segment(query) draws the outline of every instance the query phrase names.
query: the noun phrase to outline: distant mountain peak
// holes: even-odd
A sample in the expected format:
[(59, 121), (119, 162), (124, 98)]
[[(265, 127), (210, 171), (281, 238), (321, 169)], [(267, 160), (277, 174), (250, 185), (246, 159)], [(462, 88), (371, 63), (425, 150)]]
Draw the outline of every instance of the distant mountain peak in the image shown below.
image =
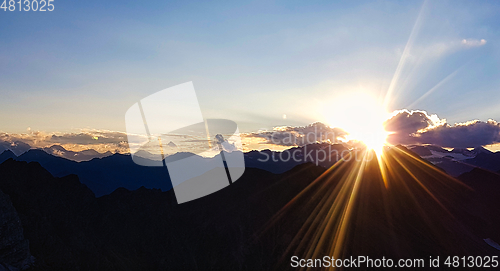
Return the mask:
[(171, 140), (167, 145), (170, 147), (174, 148), (178, 146), (173, 142)]
[(494, 153), (492, 151), (488, 150), (485, 148), (481, 146), (477, 146), (479, 147), (474, 148), (472, 152), (474, 152), (476, 154), (485, 153), (490, 154)]
[(86, 149), (88, 150), (84, 150), (78, 153), (78, 154), (91, 155), (98, 155), (102, 154), (93, 149)]
[(3, 155), (8, 156), (13, 156), (18, 157), (14, 154), (15, 153), (10, 150), (10, 149), (6, 149), (8, 150), (3, 151), (0, 155), (5, 156)]
[(101, 158), (112, 155), (112, 153), (108, 151), (108, 152), (102, 154), (97, 151), (93, 149), (89, 149), (78, 152), (76, 151), (71, 151), (64, 148), (63, 146), (59, 145), (52, 145), (52, 146), (45, 148), (41, 149), (44, 151), (49, 154), (60, 157), (79, 162), (83, 161), (87, 161), (91, 160), (95, 158)]
[(48, 156), (52, 155), (48, 153), (42, 149), (30, 149), (30, 150), (21, 155), (21, 156), (32, 155), (38, 155)]
[(67, 151), (63, 146), (59, 145), (53, 145), (50, 147), (46, 149), (48, 149), (61, 151), (65, 151), (63, 152)]
[(0, 151), (9, 150), (10, 150), (17, 156), (22, 154), (31, 149), (31, 146), (23, 142), (19, 141), (9, 142), (11, 141), (1, 141), (0, 139)]
[(10, 150), (6, 150), (0, 154), (0, 163), (2, 163), (7, 160), (11, 159), (15, 159), (18, 157)]

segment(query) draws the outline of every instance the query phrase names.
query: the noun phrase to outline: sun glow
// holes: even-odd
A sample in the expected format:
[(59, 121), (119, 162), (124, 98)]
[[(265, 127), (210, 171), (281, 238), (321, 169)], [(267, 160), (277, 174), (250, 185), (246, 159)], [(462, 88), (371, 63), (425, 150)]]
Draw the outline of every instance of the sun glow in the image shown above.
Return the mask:
[(363, 91), (357, 91), (344, 94), (335, 97), (329, 106), (325, 106), (323, 114), (327, 123), (331, 126), (340, 128), (344, 130), (349, 134), (345, 140), (364, 143), (369, 149), (372, 149), (380, 156), (384, 147), (387, 143), (387, 138), (389, 134), (384, 127), (384, 123), (390, 116), (379, 100), (368, 93)]

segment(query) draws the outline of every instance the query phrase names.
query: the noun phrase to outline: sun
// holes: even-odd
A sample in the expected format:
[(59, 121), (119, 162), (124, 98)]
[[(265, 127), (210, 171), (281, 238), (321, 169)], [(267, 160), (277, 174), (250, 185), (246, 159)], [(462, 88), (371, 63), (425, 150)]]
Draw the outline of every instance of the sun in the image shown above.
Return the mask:
[(380, 156), (385, 145), (387, 145), (387, 138), (389, 134), (384, 127), (384, 123), (390, 116), (390, 115), (379, 100), (368, 92), (364, 91), (354, 91), (335, 96), (329, 105), (324, 108), (323, 113), (326, 123), (333, 127), (337, 127), (342, 129), (348, 133), (347, 140), (363, 143), (367, 148), (372, 149)]
[(369, 135), (357, 137), (353, 137), (353, 140), (358, 140), (364, 144), (368, 149), (374, 150), (379, 158), (382, 153), (384, 148), (387, 144), (387, 140), (388, 134), (384, 129), (380, 129), (379, 131), (371, 131), (371, 134)]

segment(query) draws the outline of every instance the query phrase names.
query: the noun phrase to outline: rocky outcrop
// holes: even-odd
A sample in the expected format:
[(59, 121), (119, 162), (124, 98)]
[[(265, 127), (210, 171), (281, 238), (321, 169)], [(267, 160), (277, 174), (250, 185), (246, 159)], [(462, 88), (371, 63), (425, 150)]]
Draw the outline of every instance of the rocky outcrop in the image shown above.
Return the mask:
[(13, 206), (8, 195), (4, 194), (0, 189), (0, 270), (23, 270), (29, 267), (33, 263), (33, 258), (30, 254), (28, 241), (24, 239), (23, 230), (20, 219), (17, 212)]

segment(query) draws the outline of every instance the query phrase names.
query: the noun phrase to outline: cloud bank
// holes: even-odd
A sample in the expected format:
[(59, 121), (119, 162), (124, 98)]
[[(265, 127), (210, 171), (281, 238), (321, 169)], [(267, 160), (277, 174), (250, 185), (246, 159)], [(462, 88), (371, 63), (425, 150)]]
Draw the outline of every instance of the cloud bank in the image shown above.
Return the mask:
[[(387, 139), (388, 143), (392, 145), (431, 144), (451, 148), (472, 148), (500, 143), (500, 123), (493, 120), (483, 121), (475, 120), (462, 123), (451, 124), (447, 123), (446, 119), (442, 119), (434, 114), (430, 114), (425, 111), (413, 110), (403, 110), (395, 111), (392, 116), (384, 124), (385, 128), (390, 134)], [(245, 134), (245, 138), (250, 137), (264, 139), (263, 144), (267, 144), (290, 147), (295, 146), (301, 146), (317, 142), (327, 142), (336, 143), (345, 142), (347, 133), (339, 128), (333, 128), (321, 123), (314, 123), (310, 125), (302, 127), (278, 127), (271, 131), (262, 131), (257, 133)]]
[(271, 131), (261, 131), (254, 133), (244, 134), (243, 138), (260, 138), (265, 140), (263, 144), (270, 144), (284, 146), (302, 146), (319, 142), (324, 142), (337, 143), (344, 139), (347, 134), (346, 132), (339, 128), (332, 128), (320, 122), (316, 122), (307, 126), (300, 126), (296, 127), (290, 126), (280, 127), (276, 127)]
[[(397, 111), (384, 124), (386, 129), (390, 134), (387, 142), (393, 145), (401, 144), (405, 145), (416, 144), (432, 144), (450, 148), (472, 148), (500, 143), (500, 125), (497, 121), (491, 120), (485, 122), (477, 120), (463, 123), (450, 124), (436, 115), (429, 114), (425, 111), (411, 111), (406, 109)], [(0, 133), (0, 153), (7, 149), (12, 150), (17, 156), (32, 148), (47, 148), (58, 144), (68, 151), (79, 152), (87, 150), (94, 150), (102, 154), (107, 152), (116, 153), (129, 153), (129, 147), (126, 133), (122, 132), (103, 130), (84, 130), (74, 133), (48, 133), (29, 130), (26, 134), (16, 134)], [(346, 142), (347, 133), (339, 128), (333, 128), (318, 122), (306, 126), (292, 127), (294, 126), (277, 127), (270, 131), (263, 131), (241, 134), (244, 150), (249, 151), (257, 149), (278, 147), (283, 149), (320, 142), (339, 143)]]
[(127, 133), (104, 130), (82, 130), (76, 133), (48, 133), (37, 131), (32, 131), (28, 130), (28, 133), (18, 134), (0, 133), (0, 152), (7, 149), (11, 150), (17, 155), (21, 154), (31, 148), (46, 148), (55, 145), (61, 145), (67, 150), (77, 152), (87, 150), (94, 150), (101, 153), (104, 153), (109, 151), (113, 153), (128, 153)]
[(457, 148), (471, 148), (500, 143), (500, 124), (494, 120), (482, 121), (476, 120), (463, 123), (457, 123), (453, 125), (448, 124), (445, 119), (441, 119), (436, 115), (430, 115), (424, 111), (416, 111), (402, 110), (394, 113), (393, 117), (388, 120), (385, 124), (386, 130), (392, 133), (388, 138), (388, 142), (392, 144), (434, 144), (442, 147)]

